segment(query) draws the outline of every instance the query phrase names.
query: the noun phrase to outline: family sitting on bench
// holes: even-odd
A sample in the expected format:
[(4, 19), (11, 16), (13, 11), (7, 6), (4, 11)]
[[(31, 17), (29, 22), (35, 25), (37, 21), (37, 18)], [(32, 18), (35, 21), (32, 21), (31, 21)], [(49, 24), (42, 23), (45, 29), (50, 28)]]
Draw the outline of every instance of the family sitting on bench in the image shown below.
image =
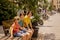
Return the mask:
[(31, 38), (33, 34), (34, 31), (32, 27), (31, 19), (29, 18), (33, 15), (32, 14), (30, 10), (25, 16), (24, 13), (20, 13), (20, 14), (19, 18), (20, 16), (19, 20), (16, 18), (14, 18), (14, 21), (10, 28), (10, 36), (11, 34), (10, 38), (12, 39), (14, 37), (22, 37), (22, 40), (31, 40)]

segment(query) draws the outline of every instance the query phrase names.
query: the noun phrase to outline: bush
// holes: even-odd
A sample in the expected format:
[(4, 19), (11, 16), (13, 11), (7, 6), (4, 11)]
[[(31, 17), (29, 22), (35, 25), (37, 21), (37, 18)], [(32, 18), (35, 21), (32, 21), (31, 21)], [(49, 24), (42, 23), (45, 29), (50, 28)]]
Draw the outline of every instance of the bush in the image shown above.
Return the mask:
[(7, 0), (0, 0), (0, 21), (2, 24), (2, 21), (11, 19), (15, 18), (13, 17), (16, 16), (16, 5), (13, 3)]

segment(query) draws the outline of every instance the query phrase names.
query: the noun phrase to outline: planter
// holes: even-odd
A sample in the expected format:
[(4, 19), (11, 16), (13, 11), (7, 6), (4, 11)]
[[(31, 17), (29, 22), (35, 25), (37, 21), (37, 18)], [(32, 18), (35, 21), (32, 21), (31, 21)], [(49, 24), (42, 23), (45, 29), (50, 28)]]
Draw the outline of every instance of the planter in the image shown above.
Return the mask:
[(34, 34), (33, 32), (32, 38), (37, 38), (38, 36), (38, 32), (39, 28), (35, 27), (39, 25), (38, 24), (36, 21), (32, 23), (33, 28), (34, 30)]
[(38, 22), (37, 21), (33, 21), (35, 22), (32, 22), (33, 29), (37, 28), (34, 26), (38, 26)]
[(32, 34), (32, 38), (37, 38), (38, 36), (38, 32), (39, 28), (35, 28), (34, 31), (33, 36)]

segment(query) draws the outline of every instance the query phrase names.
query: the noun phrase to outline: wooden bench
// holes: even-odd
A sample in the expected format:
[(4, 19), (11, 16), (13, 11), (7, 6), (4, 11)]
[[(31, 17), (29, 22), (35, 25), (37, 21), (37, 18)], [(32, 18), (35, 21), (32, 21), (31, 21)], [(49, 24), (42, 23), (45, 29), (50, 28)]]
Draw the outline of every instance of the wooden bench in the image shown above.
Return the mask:
[(13, 22), (13, 20), (7, 20), (2, 22), (3, 26), (3, 28), (5, 36), (7, 36), (9, 34), (9, 30)]
[[(5, 40), (6, 39), (6, 40), (9, 39), (9, 36), (8, 35), (11, 35), (9, 34), (9, 30), (13, 22), (13, 20), (7, 20), (2, 22), (3, 25), (4, 34), (6, 35), (0, 39), (4, 39)], [(14, 37), (14, 39), (17, 39), (18, 40), (18, 39), (21, 40), (22, 38), (21, 37)], [(36, 29), (35, 31), (37, 31)], [(36, 32), (36, 34), (38, 33)], [(34, 32), (35, 33), (35, 32)], [(35, 34), (34, 34), (35, 35)], [(33, 35), (32, 36), (33, 36)], [(33, 37), (32, 37), (33, 38)]]
[[(9, 29), (11, 26), (13, 22), (13, 20), (7, 20), (2, 22), (3, 26), (3, 29), (5, 36), (1, 37), (0, 40), (12, 40), (8, 37), (10, 37), (9, 30)], [(21, 40), (23, 38), (19, 37), (14, 37), (13, 40)]]

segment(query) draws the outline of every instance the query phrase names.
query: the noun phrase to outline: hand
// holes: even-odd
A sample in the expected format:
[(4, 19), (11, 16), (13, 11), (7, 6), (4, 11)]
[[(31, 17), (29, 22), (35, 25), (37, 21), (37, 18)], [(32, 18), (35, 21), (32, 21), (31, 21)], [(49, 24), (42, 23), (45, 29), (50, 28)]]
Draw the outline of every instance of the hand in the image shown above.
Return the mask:
[(33, 30), (33, 28), (30, 29)]
[(32, 29), (31, 29), (33, 33), (34, 31), (33, 27)]
[(20, 29), (23, 29), (21, 26)]

